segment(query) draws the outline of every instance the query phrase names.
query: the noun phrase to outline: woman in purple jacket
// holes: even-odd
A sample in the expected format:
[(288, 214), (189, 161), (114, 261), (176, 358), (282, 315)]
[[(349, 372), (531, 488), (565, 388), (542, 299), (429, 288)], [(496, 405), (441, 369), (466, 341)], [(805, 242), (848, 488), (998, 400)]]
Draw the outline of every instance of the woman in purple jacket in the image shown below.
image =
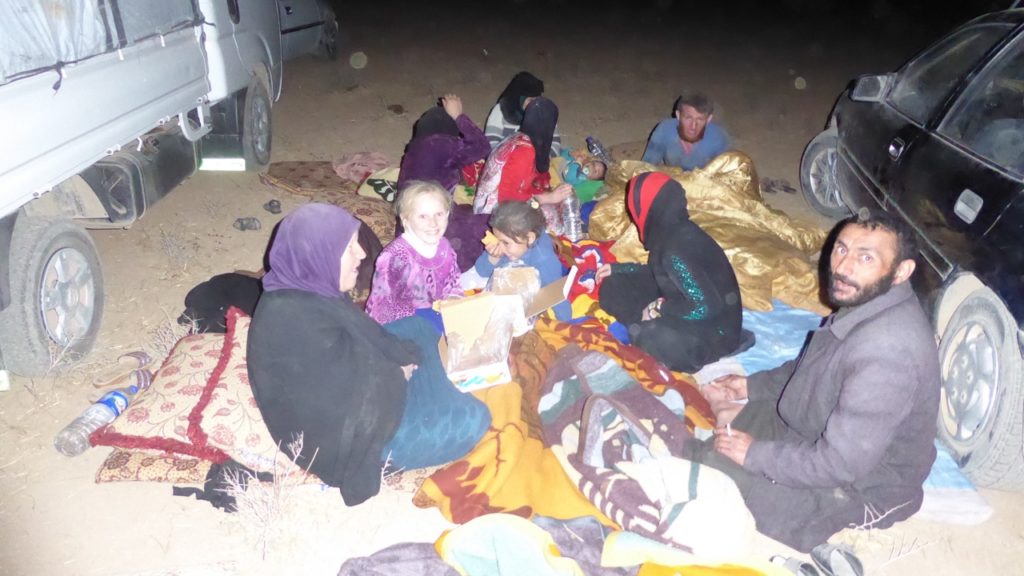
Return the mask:
[[(457, 95), (448, 94), (440, 99), (440, 106), (435, 106), (425, 112), (414, 125), (412, 139), (406, 146), (401, 165), (398, 182), (399, 190), (408, 182), (418, 180), (438, 182), (450, 194), (461, 181), (462, 169), (486, 158), (490, 152), (490, 146), (484, 133), (463, 111), (462, 101)], [(483, 250), (480, 241), (488, 230), (487, 215), (475, 215), (470, 205), (453, 205), (451, 213), (451, 218), (445, 235), (456, 252), (458, 265), (461, 271), (469, 270)]]

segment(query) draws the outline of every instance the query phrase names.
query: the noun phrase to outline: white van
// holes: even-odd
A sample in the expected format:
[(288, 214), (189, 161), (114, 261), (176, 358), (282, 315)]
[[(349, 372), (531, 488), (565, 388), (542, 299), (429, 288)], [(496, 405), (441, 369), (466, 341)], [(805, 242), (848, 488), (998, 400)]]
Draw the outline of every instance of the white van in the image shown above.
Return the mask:
[(98, 0), (6, 0), (0, 4), (0, 124), (5, 130), (0, 142), (0, 367), (27, 376), (43, 374), (58, 359), (73, 361), (88, 352), (94, 343), (103, 310), (103, 277), (95, 246), (84, 228), (124, 228), (143, 215), (146, 209), (206, 162), (206, 167), (257, 170), (269, 164), (271, 151), (271, 104), (280, 96), (282, 68), (281, 26), (277, 3), (258, 0), (133, 0), (127, 3)]

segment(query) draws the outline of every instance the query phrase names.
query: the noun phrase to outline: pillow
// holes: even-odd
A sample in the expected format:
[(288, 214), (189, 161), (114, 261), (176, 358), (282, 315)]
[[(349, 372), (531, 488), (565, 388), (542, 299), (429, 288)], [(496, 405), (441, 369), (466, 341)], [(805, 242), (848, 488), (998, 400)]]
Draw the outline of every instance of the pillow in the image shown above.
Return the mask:
[(96, 482), (138, 481), (163, 482), (178, 484), (186, 484), (203, 485), (207, 474), (213, 464), (209, 461), (159, 451), (141, 450), (131, 450), (115, 448), (101, 466), (96, 475)]
[(371, 174), (362, 182), (357, 190), (357, 194), (361, 196), (377, 199), (382, 199), (389, 203), (393, 203), (397, 194), (400, 168), (395, 167), (381, 169)]
[(221, 361), (210, 378), (210, 401), (201, 411), (200, 425), (207, 438), (208, 445), (225, 453), (236, 461), (258, 472), (265, 472), (289, 474), (303, 472), (289, 457), (286, 445), (278, 447), (265, 424), (249, 383), (246, 359), (247, 339), (251, 318), (238, 308), (231, 307), (227, 315), (227, 332), (224, 339)]
[(202, 333), (183, 337), (175, 346), (154, 377), (150, 386), (136, 394), (125, 411), (110, 424), (94, 432), (90, 438), (91, 444), (128, 448), (141, 448), (176, 453), (212, 461), (218, 463), (227, 460), (227, 453), (207, 445), (205, 434), (199, 426), (200, 412), (209, 400), (208, 382), (220, 359), (225, 336), (217, 333)]

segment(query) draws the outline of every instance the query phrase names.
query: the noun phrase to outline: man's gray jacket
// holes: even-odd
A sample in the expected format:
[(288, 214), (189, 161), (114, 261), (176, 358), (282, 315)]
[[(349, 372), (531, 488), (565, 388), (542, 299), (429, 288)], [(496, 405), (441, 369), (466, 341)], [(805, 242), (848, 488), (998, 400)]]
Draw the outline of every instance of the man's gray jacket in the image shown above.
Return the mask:
[(799, 549), (807, 550), (846, 526), (861, 525), (890, 512), (872, 527), (885, 527), (918, 511), (923, 497), (922, 485), (934, 461), (940, 378), (934, 332), (908, 282), (904, 282), (868, 302), (829, 317), (813, 335), (800, 357), (775, 369), (750, 375), (748, 383), (749, 408), (764, 407), (776, 408), (770, 433), (757, 434), (747, 454), (743, 468), (758, 480), (745, 496), (761, 531)]

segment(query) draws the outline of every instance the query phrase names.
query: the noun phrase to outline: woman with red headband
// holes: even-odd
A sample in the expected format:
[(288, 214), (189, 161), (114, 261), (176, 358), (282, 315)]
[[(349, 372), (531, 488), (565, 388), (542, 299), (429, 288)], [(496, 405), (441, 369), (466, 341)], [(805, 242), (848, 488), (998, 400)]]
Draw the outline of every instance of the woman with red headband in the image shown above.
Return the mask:
[(643, 349), (673, 370), (692, 373), (726, 355), (736, 352), (740, 345), (742, 316), (740, 293), (735, 274), (724, 252), (715, 240), (689, 219), (685, 192), (680, 184), (663, 173), (649, 172), (634, 177), (629, 184), (626, 200), (628, 210), (649, 253), (648, 264), (619, 264), (603, 266), (598, 273), (601, 307), (629, 328), (631, 343)]

